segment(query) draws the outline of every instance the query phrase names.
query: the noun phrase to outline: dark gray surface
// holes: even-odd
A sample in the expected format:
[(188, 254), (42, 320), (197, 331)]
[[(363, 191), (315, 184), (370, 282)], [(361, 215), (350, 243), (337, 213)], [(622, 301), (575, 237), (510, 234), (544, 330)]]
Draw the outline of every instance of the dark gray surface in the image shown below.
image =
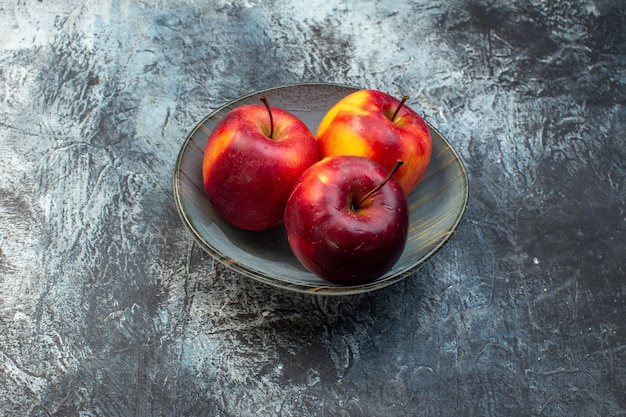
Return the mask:
[[(517, 1), (389, 2), (266, 1), (164, 2), (154, 4), (113, 0), (100, 5), (45, 1), (3, 2), (0, 12), (0, 415), (67, 416), (466, 416), (613, 416), (626, 414), (626, 270), (626, 131), (626, 8), (621, 0), (562, 2)], [(173, 164), (185, 136), (205, 115), (225, 102), (260, 89), (302, 81), (330, 81), (412, 96), (410, 104), (448, 138), (463, 158), (469, 172), (471, 196), (468, 211), (456, 235), (425, 267), (403, 282), (370, 294), (337, 298), (308, 296), (275, 289), (232, 274), (195, 245), (176, 213), (172, 193)]]

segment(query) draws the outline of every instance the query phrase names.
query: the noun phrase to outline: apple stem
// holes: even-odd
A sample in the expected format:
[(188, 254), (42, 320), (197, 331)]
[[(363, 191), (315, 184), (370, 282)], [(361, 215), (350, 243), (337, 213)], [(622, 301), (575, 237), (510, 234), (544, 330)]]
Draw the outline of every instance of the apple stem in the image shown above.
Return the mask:
[(379, 191), (393, 176), (404, 162), (401, 160), (397, 160), (394, 166), (383, 181), (373, 189), (369, 192), (354, 205), (353, 206), (353, 211), (358, 211), (363, 203), (369, 198)]
[(268, 101), (264, 95), (263, 95), (258, 98), (264, 103), (264, 104), (267, 109), (269, 115), (270, 121), (270, 129), (269, 138), (273, 140), (273, 133), (274, 127), (273, 118), (270, 106), (268, 102)]
[(401, 108), (409, 98), (409, 96), (408, 95), (404, 95), (401, 100), (392, 117), (391, 118), (392, 123), (395, 119), (398, 113)]

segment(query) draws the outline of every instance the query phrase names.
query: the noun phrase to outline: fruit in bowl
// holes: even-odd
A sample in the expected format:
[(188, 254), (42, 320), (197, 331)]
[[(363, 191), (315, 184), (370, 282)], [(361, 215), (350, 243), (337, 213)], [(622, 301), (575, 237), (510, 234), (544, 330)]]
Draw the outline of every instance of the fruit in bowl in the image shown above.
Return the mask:
[(321, 157), (344, 155), (358, 155), (372, 159), (390, 171), (398, 159), (404, 161), (404, 166), (395, 177), (407, 195), (415, 188), (423, 176), (428, 166), (432, 151), (432, 143), (429, 129), (423, 118), (406, 105), (407, 95), (400, 101), (386, 93), (376, 90), (359, 90), (342, 98), (331, 107), (320, 122), (316, 134)]
[(316, 275), (331, 282), (342, 284), (359, 284), (369, 282), (385, 274), (399, 259), (406, 244), (409, 221), (409, 210), (405, 194), (393, 176), (402, 163), (398, 160), (390, 172), (370, 159), (358, 156), (336, 156), (323, 159), (306, 170), (297, 182), (289, 198), (285, 211), (285, 227), (290, 247), (300, 262)]
[(241, 229), (256, 231), (265, 230), (278, 225), (283, 221), (285, 206), (295, 183), (303, 172), (310, 166), (319, 160), (319, 151), (315, 138), (307, 126), (298, 118), (285, 110), (271, 106), (262, 95), (263, 104), (253, 104), (237, 107), (226, 114), (217, 124), (209, 137), (204, 151), (202, 171), (204, 185), (207, 197), (216, 213), (229, 223)]

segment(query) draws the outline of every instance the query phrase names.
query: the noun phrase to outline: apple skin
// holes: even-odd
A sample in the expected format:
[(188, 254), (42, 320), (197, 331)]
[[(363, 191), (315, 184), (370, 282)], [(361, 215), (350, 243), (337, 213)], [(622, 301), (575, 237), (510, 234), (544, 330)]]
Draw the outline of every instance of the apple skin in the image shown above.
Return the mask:
[(304, 172), (296, 184), (287, 203), (285, 214), (285, 227), (290, 247), (297, 258), (305, 267), (318, 276), (333, 283), (344, 284), (359, 284), (369, 282), (383, 275), (397, 262), (406, 244), (409, 221), (409, 210), (405, 194), (393, 177), (377, 192), (363, 202), (357, 210), (353, 208), (367, 193), (383, 182), (389, 172), (371, 159), (358, 156), (337, 156), (325, 158), (313, 165)]
[(376, 90), (360, 90), (346, 96), (333, 105), (325, 115), (319, 125), (316, 134), (322, 158), (339, 155), (358, 155), (372, 159), (390, 171), (397, 160), (404, 160), (404, 165), (395, 177), (408, 196), (417, 185), (427, 170), (432, 151), (432, 142), (429, 129), (423, 118), (406, 105), (403, 104), (393, 122), (391, 118), (400, 104), (399, 100), (383, 92)]
[(283, 221), (285, 206), (295, 182), (306, 169), (320, 159), (317, 144), (313, 135), (309, 129), (300, 119), (288, 112), (279, 108), (271, 107), (274, 128), (272, 140), (269, 136), (271, 124), (267, 108), (261, 104), (250, 104), (233, 109), (220, 120), (209, 137), (204, 153), (202, 172), (206, 194), (215, 211), (225, 220), (238, 228), (254, 231), (266, 230), (279, 224)]

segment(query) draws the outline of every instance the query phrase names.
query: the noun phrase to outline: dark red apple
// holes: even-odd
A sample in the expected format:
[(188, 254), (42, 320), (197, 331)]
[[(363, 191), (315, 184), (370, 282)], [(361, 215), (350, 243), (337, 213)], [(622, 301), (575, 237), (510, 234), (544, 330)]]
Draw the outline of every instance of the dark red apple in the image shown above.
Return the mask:
[(289, 245), (300, 262), (308, 269), (323, 279), (339, 284), (356, 284), (369, 282), (383, 275), (397, 262), (406, 244), (409, 220), (409, 212), (405, 194), (393, 175), (402, 162), (397, 164), (391, 172), (368, 158), (357, 156), (336, 156), (323, 159), (306, 170), (297, 182), (288, 200), (284, 219)]
[(263, 96), (264, 105), (246, 105), (233, 109), (220, 120), (210, 135), (205, 149), (203, 163), (203, 181), (208, 198), (215, 211), (225, 220), (238, 228), (256, 231), (267, 229), (282, 223), (286, 203), (296, 181), (307, 168), (319, 160), (319, 153), (316, 141), (309, 129), (299, 118), (280, 108), (270, 107)]

